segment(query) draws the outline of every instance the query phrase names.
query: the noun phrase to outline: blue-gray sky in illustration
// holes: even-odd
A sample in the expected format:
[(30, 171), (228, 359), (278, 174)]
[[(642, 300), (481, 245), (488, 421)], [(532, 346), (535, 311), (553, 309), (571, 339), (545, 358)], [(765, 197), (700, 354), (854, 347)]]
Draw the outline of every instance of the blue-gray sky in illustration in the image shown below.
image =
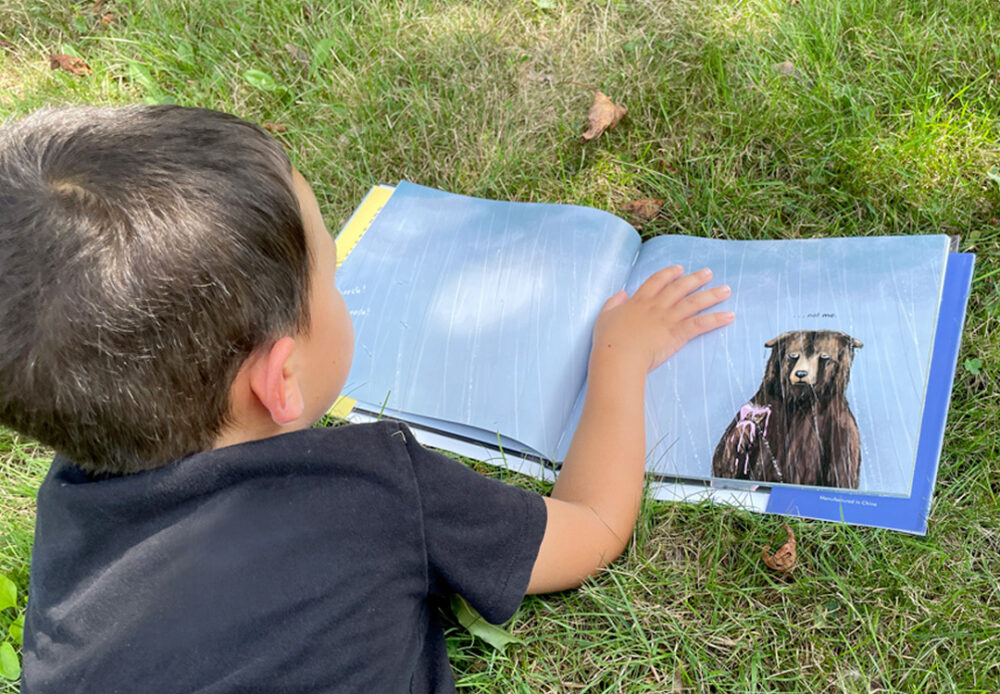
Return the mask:
[(639, 237), (629, 225), (608, 213), (571, 206), (477, 200), (403, 182), (339, 270), (337, 279), (355, 324), (355, 359), (344, 393), (370, 408), (416, 415), (481, 430), (486, 441), (496, 442), (497, 432), (549, 457), (560, 458), (578, 412), (594, 319), (606, 299), (626, 283), (629, 294), (654, 270), (677, 262), (692, 270), (707, 266), (715, 272), (713, 284), (730, 283), (734, 296), (721, 307), (737, 311), (735, 324), (697, 339), (650, 375), (647, 396), (647, 438), (650, 468), (667, 476), (709, 477), (714, 446), (736, 411), (757, 391), (769, 352), (763, 343), (789, 329), (831, 329), (846, 332), (865, 344), (856, 353), (847, 395), (859, 426), (862, 446), (861, 489), (886, 494), (908, 494), (947, 244), (946, 236), (759, 242), (725, 241), (676, 236), (659, 237), (644, 244), (638, 259)]

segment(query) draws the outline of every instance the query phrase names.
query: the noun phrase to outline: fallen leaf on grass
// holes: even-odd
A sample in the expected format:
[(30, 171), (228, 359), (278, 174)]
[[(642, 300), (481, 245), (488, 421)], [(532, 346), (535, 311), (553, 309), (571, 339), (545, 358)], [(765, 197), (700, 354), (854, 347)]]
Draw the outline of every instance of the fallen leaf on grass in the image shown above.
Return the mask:
[(580, 83), (569, 81), (568, 83), (588, 89), (594, 94), (594, 101), (588, 113), (587, 129), (581, 136), (584, 142), (590, 141), (598, 137), (607, 130), (614, 127), (627, 113), (627, 107), (616, 104), (606, 95), (601, 91)]
[(86, 19), (104, 26), (110, 26), (118, 21), (118, 15), (108, 10), (106, 0), (98, 0), (92, 4), (88, 13), (81, 10), (81, 16)]
[(762, 558), (765, 564), (770, 568), (781, 573), (787, 572), (793, 569), (796, 564), (796, 543), (795, 536), (791, 528), (786, 523), (782, 526), (788, 535), (788, 539), (774, 554), (770, 554), (770, 545), (765, 546), (762, 551)]
[(0, 676), (7, 679), (14, 680), (19, 678), (21, 670), (19, 659), (11, 643), (6, 640), (0, 643)]
[(625, 203), (622, 207), (626, 213), (635, 217), (644, 222), (649, 222), (657, 216), (664, 203), (664, 199), (639, 199)]
[(771, 67), (777, 71), (784, 75), (791, 76), (795, 76), (795, 67), (793, 61), (785, 61), (780, 63), (775, 64)]
[(269, 92), (277, 90), (279, 86), (276, 80), (269, 74), (260, 70), (254, 69), (248, 69), (242, 74), (245, 80), (254, 87)]
[(806, 88), (812, 88), (812, 81), (807, 77), (803, 70), (799, 68), (791, 61), (785, 61), (771, 65), (772, 69), (784, 76), (793, 78)]
[(583, 141), (589, 141), (598, 137), (608, 129), (612, 128), (627, 114), (627, 108), (613, 103), (609, 97), (598, 90), (594, 90), (594, 102), (588, 113), (588, 128), (582, 135)]
[(17, 587), (15, 583), (5, 575), (0, 574), (0, 611), (5, 609), (17, 606)]
[(263, 122), (262, 127), (266, 130), (272, 133), (281, 133), (286, 132), (288, 129), (286, 125), (274, 122)]
[(78, 76), (87, 76), (92, 74), (92, 70), (83, 59), (77, 57), (64, 54), (51, 54), (49, 55), (51, 69), (62, 69)]
[(459, 623), (475, 636), (484, 640), (497, 650), (502, 651), (509, 644), (521, 641), (501, 627), (489, 623), (461, 596), (454, 594), (451, 599), (451, 608)]

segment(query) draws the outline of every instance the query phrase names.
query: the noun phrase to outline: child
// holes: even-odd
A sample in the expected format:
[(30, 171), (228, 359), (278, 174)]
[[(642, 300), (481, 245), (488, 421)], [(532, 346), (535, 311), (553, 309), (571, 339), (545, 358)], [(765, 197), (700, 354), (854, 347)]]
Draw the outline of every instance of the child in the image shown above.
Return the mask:
[(677, 266), (656, 273), (630, 299), (622, 292), (609, 299), (596, 322), (584, 413), (551, 499), (499, 483), (418, 445), (405, 425), (392, 422), (313, 430), (346, 381), (352, 355), (352, 327), (335, 282), (336, 250), (308, 184), (263, 130), (225, 114), (201, 109), (154, 107), (48, 109), (0, 129), (0, 421), (55, 448), (57, 454), (40, 492), (24, 645), (23, 692), (452, 691), (454, 686), (434, 605), (456, 591), (491, 621), (504, 622), (526, 594), (573, 587), (621, 554), (632, 531), (641, 498), (644, 458), (643, 403), (645, 374), (697, 335), (732, 321), (731, 313), (700, 313), (728, 296), (728, 287), (697, 291), (711, 279), (707, 270), (684, 276)]

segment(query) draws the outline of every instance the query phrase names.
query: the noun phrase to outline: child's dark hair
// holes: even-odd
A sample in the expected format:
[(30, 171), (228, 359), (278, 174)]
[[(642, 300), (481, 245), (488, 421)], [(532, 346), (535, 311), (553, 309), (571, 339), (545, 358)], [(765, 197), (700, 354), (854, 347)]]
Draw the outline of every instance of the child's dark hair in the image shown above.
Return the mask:
[(166, 106), (113, 108), (77, 107), (42, 111), (0, 129), (0, 422), (50, 445), (91, 473), (122, 474), (157, 467), (184, 455), (211, 447), (228, 419), (230, 384), (250, 353), (280, 335), (307, 330), (309, 254), (288, 159), (278, 143), (259, 128), (233, 116), (209, 110)]

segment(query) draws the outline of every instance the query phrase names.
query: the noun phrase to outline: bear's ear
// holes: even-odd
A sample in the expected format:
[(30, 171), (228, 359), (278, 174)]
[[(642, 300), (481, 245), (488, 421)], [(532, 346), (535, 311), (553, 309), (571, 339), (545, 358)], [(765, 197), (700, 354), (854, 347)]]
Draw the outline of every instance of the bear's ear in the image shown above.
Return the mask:
[(785, 332), (778, 336), (764, 343), (765, 348), (773, 348), (777, 343), (790, 334), (789, 332)]

